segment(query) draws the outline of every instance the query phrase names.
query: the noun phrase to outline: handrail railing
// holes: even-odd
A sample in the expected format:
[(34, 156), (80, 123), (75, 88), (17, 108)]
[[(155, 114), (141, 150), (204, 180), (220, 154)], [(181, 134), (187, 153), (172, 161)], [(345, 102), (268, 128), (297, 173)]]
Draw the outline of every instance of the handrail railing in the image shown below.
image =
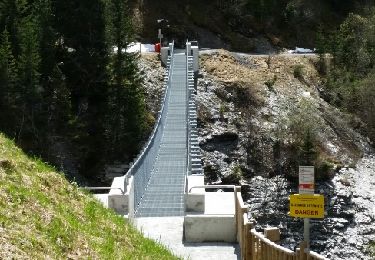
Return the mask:
[(194, 57), (197, 58), (193, 54), (190, 42), (186, 42), (186, 60), (187, 66), (186, 70), (187, 90), (187, 116), (187, 130), (188, 128), (187, 145), (188, 152), (187, 161), (188, 175), (203, 175), (203, 171), (202, 166), (200, 161), (201, 157), (198, 146), (197, 133), (198, 133), (197, 126), (197, 114), (196, 93), (194, 75)]
[(196, 185), (198, 186), (193, 186), (189, 189), (189, 193), (190, 193), (192, 189), (198, 188), (211, 189), (215, 189), (215, 188), (219, 189), (226, 188), (230, 188), (234, 190), (236, 190), (236, 186), (234, 185)]
[(188, 176), (191, 172), (191, 168), (190, 147), (190, 138), (191, 132), (189, 120), (189, 103), (190, 99), (189, 82), (189, 44), (190, 43), (186, 42), (186, 98), (186, 109), (187, 107), (186, 113), (187, 133), (187, 143), (186, 141), (187, 147), (187, 156), (186, 160), (187, 166), (187, 174)]
[(121, 191), (122, 195), (126, 194), (125, 193), (125, 192), (122, 188), (118, 187), (89, 187), (85, 186), (87, 187), (83, 187), (83, 189), (90, 190), (98, 190), (117, 189)]
[(128, 186), (127, 185), (127, 180), (132, 174), (135, 178), (134, 201), (134, 206), (135, 212), (139, 204), (146, 188), (149, 180), (153, 165), (157, 155), (157, 145), (154, 144), (161, 141), (161, 133), (164, 122), (166, 116), (167, 104), (167, 99), (168, 99), (170, 90), (171, 74), (173, 63), (174, 41), (170, 45), (170, 54), (168, 58), (169, 64), (165, 80), (165, 91), (162, 104), (159, 113), (158, 118), (155, 124), (152, 132), (146, 143), (139, 154), (136, 158), (131, 166), (125, 175), (127, 176), (124, 181), (124, 187)]

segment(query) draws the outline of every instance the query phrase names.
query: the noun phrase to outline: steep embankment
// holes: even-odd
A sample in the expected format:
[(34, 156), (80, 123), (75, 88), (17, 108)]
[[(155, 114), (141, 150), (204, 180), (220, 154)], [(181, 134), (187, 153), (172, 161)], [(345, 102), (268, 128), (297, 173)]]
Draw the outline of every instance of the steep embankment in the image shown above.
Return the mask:
[(200, 139), (207, 182), (226, 183), (241, 183), (244, 197), (250, 208), (250, 213), (257, 223), (256, 228), (261, 230), (269, 225), (280, 227), (282, 234), (282, 245), (293, 249), (302, 240), (303, 228), (303, 221), (288, 216), (288, 194), (298, 193), (296, 177), (298, 166), (308, 159), (316, 165), (316, 192), (325, 195), (327, 215), (324, 220), (312, 221), (311, 242), (313, 250), (321, 253), (332, 259), (370, 259), (369, 246), (375, 239), (375, 229), (372, 223), (375, 218), (375, 201), (373, 197), (375, 164), (374, 153), (366, 137), (359, 134), (361, 123), (359, 119), (336, 109), (322, 99), (321, 94), (323, 82), (316, 69), (318, 58), (314, 55), (296, 55), (256, 56), (219, 51), (211, 51), (201, 55), (201, 77), (198, 81), (198, 108)]
[[(375, 157), (367, 138), (359, 134), (362, 123), (358, 119), (331, 106), (321, 98), (323, 81), (316, 69), (317, 55), (296, 55), (256, 56), (215, 50), (202, 52), (200, 62), (201, 68), (197, 88), (199, 131), (206, 179), (206, 183), (242, 184), (242, 196), (249, 206), (251, 215), (257, 223), (256, 229), (260, 231), (269, 225), (279, 227), (281, 231), (282, 245), (294, 249), (302, 239), (303, 229), (303, 221), (288, 216), (288, 194), (298, 193), (296, 176), (300, 157), (306, 147), (300, 145), (306, 141), (306, 132), (310, 129), (314, 149), (310, 149), (311, 155), (316, 155), (317, 173), (317, 192), (325, 195), (327, 216), (324, 220), (312, 221), (311, 234), (312, 249), (332, 259), (370, 259), (370, 246), (375, 240), (375, 210), (374, 192), (375, 188)], [(148, 76), (150, 93), (155, 93), (155, 85), (161, 87), (158, 77)], [(143, 55), (141, 62), (146, 67), (154, 62), (156, 55)]]
[(0, 133), (0, 259), (130, 259), (176, 259), (166, 249), (150, 240), (146, 239), (121, 217), (117, 216), (111, 211), (106, 209), (89, 194), (81, 190), (74, 184), (68, 183), (65, 178), (51, 167), (38, 160), (29, 158), (8, 139)]

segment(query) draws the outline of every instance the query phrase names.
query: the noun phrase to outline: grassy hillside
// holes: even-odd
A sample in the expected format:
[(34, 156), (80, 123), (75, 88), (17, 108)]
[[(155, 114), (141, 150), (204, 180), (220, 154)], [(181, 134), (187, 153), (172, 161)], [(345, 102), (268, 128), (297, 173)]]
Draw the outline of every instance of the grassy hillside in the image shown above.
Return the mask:
[(29, 158), (8, 139), (0, 133), (0, 259), (46, 259), (75, 259), (79, 258), (104, 259), (176, 259), (173, 255), (160, 245), (144, 237), (125, 220), (99, 204), (92, 196), (81, 190), (76, 185), (68, 183), (62, 175), (58, 173), (51, 167), (38, 160)]

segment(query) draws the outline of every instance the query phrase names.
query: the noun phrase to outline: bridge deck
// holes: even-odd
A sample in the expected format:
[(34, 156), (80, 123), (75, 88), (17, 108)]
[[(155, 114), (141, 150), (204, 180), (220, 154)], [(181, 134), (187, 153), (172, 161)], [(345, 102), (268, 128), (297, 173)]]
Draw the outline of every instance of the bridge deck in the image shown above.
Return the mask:
[(184, 53), (174, 54), (174, 64), (172, 68), (171, 74), (170, 95), (167, 101), (167, 114), (160, 145), (158, 153), (148, 185), (136, 213), (136, 217), (152, 217), (175, 216), (184, 216), (184, 193), (185, 177), (187, 169), (187, 124), (186, 120), (187, 116), (186, 65), (186, 57)]

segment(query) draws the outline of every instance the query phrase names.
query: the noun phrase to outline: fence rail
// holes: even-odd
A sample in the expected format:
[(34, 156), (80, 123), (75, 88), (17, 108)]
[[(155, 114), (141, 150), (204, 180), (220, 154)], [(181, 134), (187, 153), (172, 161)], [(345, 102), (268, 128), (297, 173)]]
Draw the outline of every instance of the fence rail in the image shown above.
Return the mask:
[(186, 57), (187, 67), (186, 71), (187, 83), (187, 93), (188, 99), (186, 104), (188, 109), (187, 114), (188, 129), (187, 142), (188, 155), (187, 160), (188, 170), (187, 168), (188, 175), (203, 175), (203, 170), (201, 162), (201, 156), (198, 139), (198, 130), (197, 109), (197, 105), (196, 96), (197, 92), (196, 87), (194, 81), (194, 60), (193, 53), (190, 42), (186, 42)]
[(236, 197), (236, 212), (237, 234), (237, 239), (240, 245), (241, 253), (241, 259), (248, 260), (326, 260), (327, 258), (311, 251), (305, 250), (305, 244), (303, 241), (295, 252), (279, 245), (265, 237), (262, 233), (256, 231), (252, 222), (249, 221), (247, 215), (248, 207), (243, 202), (240, 191), (240, 188), (237, 188)]

